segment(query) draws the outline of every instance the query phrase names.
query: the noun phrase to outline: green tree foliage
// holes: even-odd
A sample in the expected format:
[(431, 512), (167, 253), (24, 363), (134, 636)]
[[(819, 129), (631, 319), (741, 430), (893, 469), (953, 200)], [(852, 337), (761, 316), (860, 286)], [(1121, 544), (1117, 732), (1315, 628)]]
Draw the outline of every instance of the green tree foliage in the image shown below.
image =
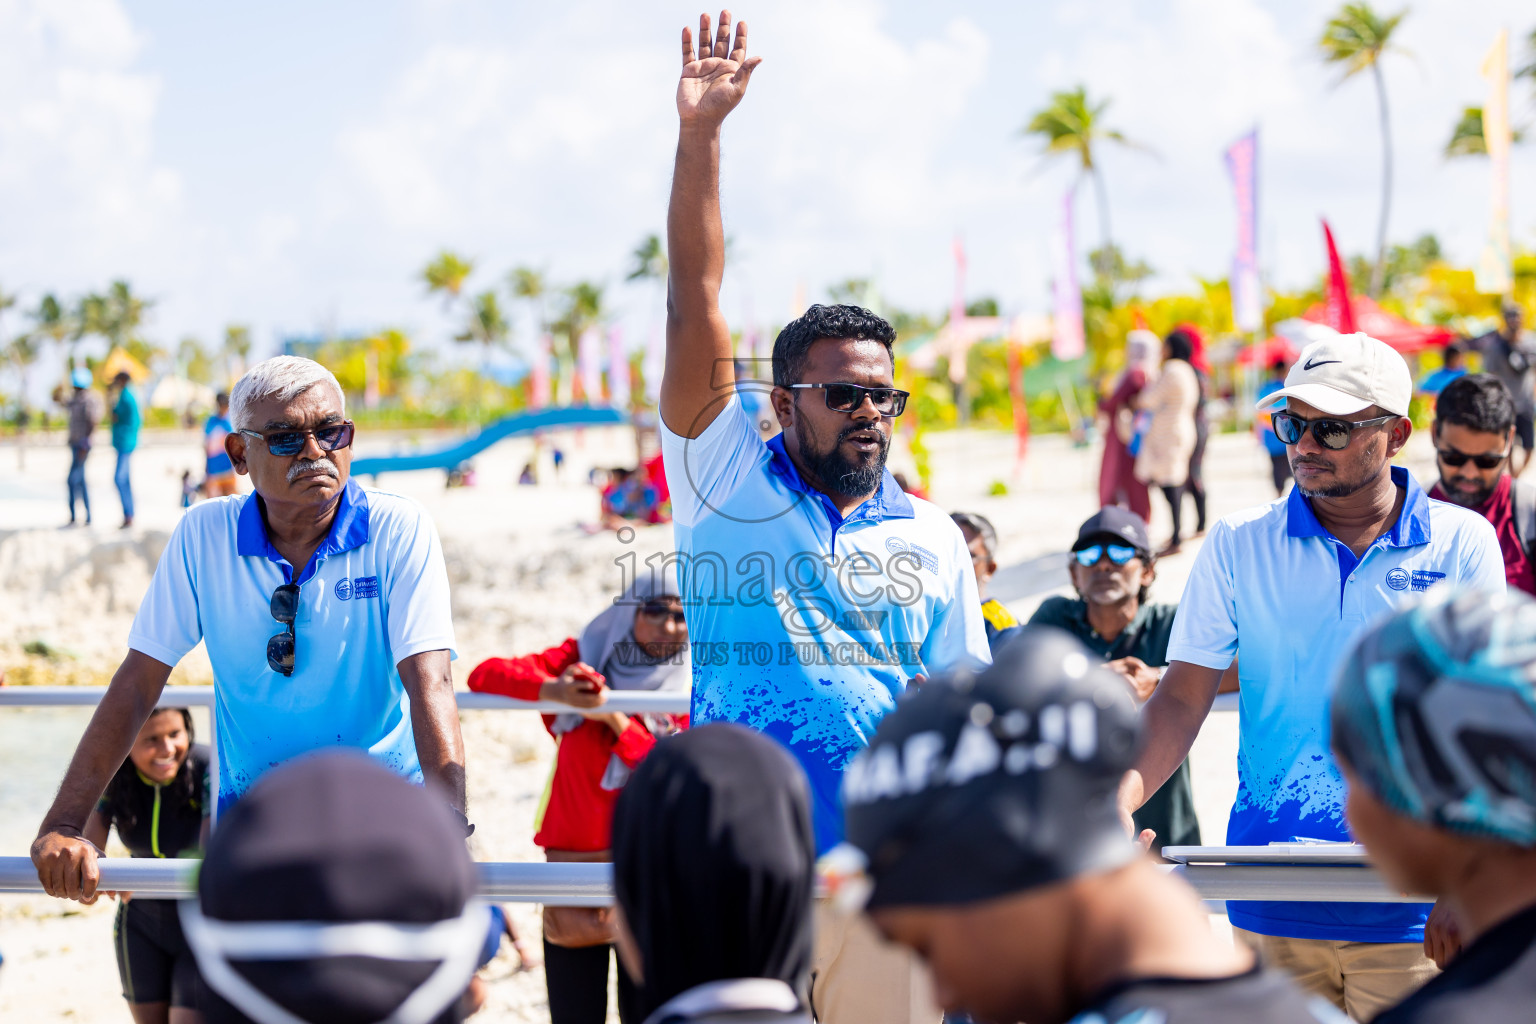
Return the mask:
[(474, 269), (474, 261), (466, 259), (447, 249), (443, 249), (422, 271), (421, 278), (427, 286), (429, 294), (440, 294), (444, 296), (445, 305), (450, 304), (459, 298), (465, 282)]
[(664, 281), (668, 274), (669, 265), (665, 249), (659, 235), (653, 233), (646, 236), (632, 253), (632, 267), (626, 277), (627, 281), (647, 280), (654, 281)]
[(186, 336), (179, 342), (175, 355), (175, 367), (180, 376), (195, 383), (210, 386), (214, 383), (214, 361), (197, 337)]
[(600, 325), (605, 315), (603, 286), (589, 281), (580, 281), (563, 289), (560, 296), (561, 302), (556, 318), (550, 326), (552, 333), (566, 340), (566, 354), (573, 367), (577, 357), (580, 338), (588, 329)]
[(966, 317), (999, 317), (999, 305), (996, 299), (992, 297), (983, 297), (967, 304), (965, 311)]
[(487, 290), (474, 296), (470, 300), (466, 325), (453, 339), (462, 343), (477, 343), (482, 345), (487, 356), (492, 348), (505, 346), (510, 334), (511, 327), (501, 309), (497, 293), (493, 290)]
[(1387, 233), (1392, 187), (1392, 149), (1387, 95), (1380, 59), (1392, 47), (1391, 37), (1406, 14), (1406, 9), (1390, 16), (1379, 15), (1366, 3), (1345, 3), (1326, 24), (1318, 44), (1324, 61), (1341, 66), (1340, 82), (1364, 71), (1371, 72), (1377, 96), (1382, 150), (1382, 186), (1377, 238), (1377, 260), (1370, 281), (1370, 295), (1379, 296), (1384, 285), (1387, 255)]

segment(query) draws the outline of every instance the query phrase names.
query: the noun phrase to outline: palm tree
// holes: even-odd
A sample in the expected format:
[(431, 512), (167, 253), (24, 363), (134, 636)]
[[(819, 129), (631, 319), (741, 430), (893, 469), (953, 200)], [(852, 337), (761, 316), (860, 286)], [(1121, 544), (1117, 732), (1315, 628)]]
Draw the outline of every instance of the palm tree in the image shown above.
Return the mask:
[(474, 269), (474, 262), (463, 258), (449, 250), (443, 249), (423, 270), (421, 276), (428, 287), (429, 294), (444, 293), (446, 305), (459, 298), (463, 285)]
[[(563, 303), (556, 319), (550, 325), (551, 332), (563, 336), (566, 340), (566, 360), (573, 371), (577, 365), (580, 338), (590, 328), (600, 324), (605, 314), (603, 303), (603, 286), (587, 281), (581, 281), (562, 290)], [(588, 396), (590, 402), (594, 396)]]
[[(1483, 107), (1467, 107), (1454, 127), (1452, 135), (1444, 150), (1444, 157), (1449, 158), (1468, 156), (1482, 156), (1487, 154), (1486, 142), (1483, 131)], [(1510, 130), (1511, 143), (1518, 143), (1524, 141), (1524, 134), (1518, 130)]]
[[(50, 341), (57, 347), (63, 347), (67, 340), (72, 341), (78, 337), (69, 316), (55, 295), (49, 293), (42, 296), (37, 309), (30, 315), (36, 325), (35, 334)], [(73, 355), (71, 351), (69, 362), (73, 364)]]
[(669, 265), (665, 250), (660, 237), (653, 233), (646, 236), (631, 254), (635, 264), (626, 278), (627, 281), (645, 280), (666, 281)]
[(475, 342), (484, 346), (486, 358), (493, 346), (504, 344), (510, 334), (510, 325), (500, 308), (497, 293), (493, 290), (487, 290), (470, 299), (468, 321), (463, 331), (454, 336), (454, 340), (460, 342)]
[(225, 377), (231, 383), (237, 378), (233, 368), (238, 362), (242, 375), (247, 367), (247, 361), (252, 345), (249, 326), (236, 324), (231, 324), (226, 327), (222, 350), (225, 363)]
[(1044, 156), (1068, 154), (1076, 156), (1080, 174), (1092, 177), (1095, 187), (1102, 241), (1105, 248), (1111, 244), (1110, 214), (1106, 190), (1101, 168), (1096, 160), (1096, 145), (1102, 141), (1137, 147), (1120, 132), (1105, 125), (1104, 116), (1111, 102), (1108, 98), (1096, 103), (1089, 99), (1085, 85), (1071, 90), (1054, 92), (1046, 107), (1037, 112), (1020, 132), (1027, 136), (1037, 136), (1045, 142)]
[(1343, 65), (1341, 82), (1363, 71), (1370, 70), (1376, 87), (1382, 145), (1382, 193), (1377, 235), (1378, 246), (1377, 259), (1371, 278), (1370, 295), (1376, 298), (1382, 289), (1387, 253), (1387, 232), (1392, 186), (1392, 155), (1389, 110), (1380, 59), (1391, 47), (1391, 36), (1407, 13), (1406, 9), (1387, 17), (1379, 16), (1366, 2), (1345, 4), (1325, 26), (1319, 44), (1325, 62)]
[(213, 361), (199, 340), (191, 335), (182, 339), (177, 348), (175, 359), (176, 366), (181, 376), (194, 383), (207, 385), (212, 383), (214, 375)]

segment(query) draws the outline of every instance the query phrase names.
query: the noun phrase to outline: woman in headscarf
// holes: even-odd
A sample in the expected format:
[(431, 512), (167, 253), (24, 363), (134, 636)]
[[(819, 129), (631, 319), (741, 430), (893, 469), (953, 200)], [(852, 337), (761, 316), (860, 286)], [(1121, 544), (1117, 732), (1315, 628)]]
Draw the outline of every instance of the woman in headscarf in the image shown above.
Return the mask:
[[(609, 861), (613, 805), (633, 772), (662, 736), (687, 728), (686, 715), (634, 715), (599, 711), (611, 691), (639, 690), (687, 692), (691, 684), (687, 624), (673, 573), (645, 572), (576, 637), (547, 650), (517, 658), (491, 658), (476, 667), (468, 680), (469, 689), (527, 700), (555, 701), (583, 711), (544, 716), (544, 724), (557, 743), (556, 760), (534, 839), (550, 861)], [(606, 1018), (609, 963), (613, 940), (612, 915), (609, 909), (545, 907), (543, 919), (546, 980), (552, 1024), (601, 1024)], [(641, 1024), (634, 1008), (636, 989), (622, 968), (618, 975), (619, 1011), (624, 1024)]]
[(1139, 396), (1139, 406), (1152, 415), (1136, 459), (1136, 477), (1146, 483), (1160, 487), (1170, 507), (1173, 530), (1170, 542), (1157, 554), (1170, 556), (1179, 550), (1181, 539), (1181, 509), (1184, 486), (1188, 478), (1189, 462), (1197, 441), (1195, 414), (1200, 395), (1200, 381), (1190, 362), (1192, 345), (1187, 335), (1176, 330), (1165, 339), (1163, 347), (1164, 362), (1156, 382)]
[(1191, 352), (1188, 362), (1195, 372), (1199, 386), (1199, 393), (1194, 415), (1196, 443), (1190, 458), (1185, 490), (1194, 500), (1197, 519), (1194, 536), (1198, 537), (1204, 534), (1207, 521), (1206, 492), (1203, 481), (1203, 459), (1209, 435), (1209, 420), (1206, 406), (1209, 395), (1211, 369), (1204, 355), (1203, 337), (1195, 324), (1183, 323), (1175, 326), (1174, 333), (1181, 333), (1189, 340)]
[(1138, 397), (1156, 376), (1158, 340), (1151, 332), (1137, 329), (1128, 333), (1125, 346), (1126, 365), (1112, 393), (1100, 402), (1100, 409), (1107, 417), (1104, 452), (1101, 466), (1100, 491), (1101, 506), (1120, 504), (1129, 508), (1145, 520), (1150, 520), (1151, 508), (1147, 485), (1135, 476), (1135, 456), (1131, 451)]
[(664, 741), (639, 769), (618, 801), (614, 821), (614, 889), (619, 911), (620, 954), (640, 985), (639, 1004), (647, 1024), (809, 1024), (807, 993), (813, 952), (812, 911), (815, 854), (807, 781), (792, 755), (766, 736), (733, 724), (711, 723)]

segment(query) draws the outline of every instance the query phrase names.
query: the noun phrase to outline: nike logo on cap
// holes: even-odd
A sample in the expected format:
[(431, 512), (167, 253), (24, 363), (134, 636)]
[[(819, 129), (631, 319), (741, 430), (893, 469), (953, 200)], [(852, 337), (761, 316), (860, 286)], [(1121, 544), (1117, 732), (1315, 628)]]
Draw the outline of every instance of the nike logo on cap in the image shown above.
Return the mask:
[(1310, 371), (1318, 366), (1341, 363), (1343, 360), (1317, 360), (1313, 359), (1306, 362), (1303, 367), (1305, 371)]

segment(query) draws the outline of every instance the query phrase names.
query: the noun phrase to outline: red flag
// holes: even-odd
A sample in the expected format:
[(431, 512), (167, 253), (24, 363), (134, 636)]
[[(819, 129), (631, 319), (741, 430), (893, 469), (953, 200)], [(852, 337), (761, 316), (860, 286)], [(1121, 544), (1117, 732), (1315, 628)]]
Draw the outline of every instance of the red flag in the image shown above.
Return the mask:
[(1325, 236), (1329, 262), (1329, 281), (1327, 290), (1325, 323), (1340, 333), (1352, 334), (1357, 332), (1349, 290), (1347, 276), (1339, 256), (1330, 227), (1324, 218), (1322, 222)]

